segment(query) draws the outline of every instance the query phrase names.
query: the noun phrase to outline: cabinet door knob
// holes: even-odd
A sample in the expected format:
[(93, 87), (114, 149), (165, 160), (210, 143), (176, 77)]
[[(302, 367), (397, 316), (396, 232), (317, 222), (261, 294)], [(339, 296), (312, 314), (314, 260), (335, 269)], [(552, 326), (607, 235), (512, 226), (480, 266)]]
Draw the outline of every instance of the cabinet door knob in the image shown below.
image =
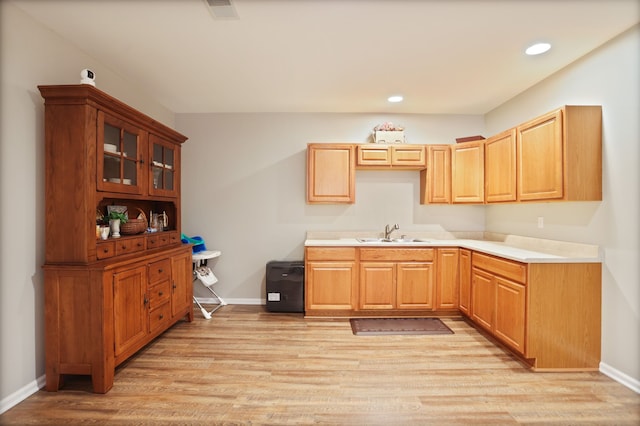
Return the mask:
[(161, 315), (160, 313), (159, 318), (161, 321), (164, 317), (164, 315), (162, 314)]
[(160, 290), (158, 294), (160, 295), (158, 296), (163, 296), (163, 292), (161, 291)]

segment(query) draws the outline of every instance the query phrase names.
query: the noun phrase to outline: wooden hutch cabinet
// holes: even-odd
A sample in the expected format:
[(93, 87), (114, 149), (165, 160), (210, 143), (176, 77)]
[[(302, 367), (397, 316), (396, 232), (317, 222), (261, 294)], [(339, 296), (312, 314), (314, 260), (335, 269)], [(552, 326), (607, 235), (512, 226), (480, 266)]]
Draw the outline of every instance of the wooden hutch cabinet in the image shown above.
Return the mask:
[[(91, 375), (94, 392), (105, 393), (113, 386), (114, 368), (182, 318), (193, 321), (191, 258), (191, 247), (180, 242), (180, 148), (187, 138), (90, 85), (38, 86), (45, 103), (45, 263), (44, 267), (45, 306), (46, 384), (47, 391), (57, 391), (63, 384), (64, 375)], [(97, 222), (110, 206), (125, 206), (130, 218), (154, 212), (167, 214), (160, 231), (151, 233), (143, 230), (136, 234), (101, 240), (97, 231)]]

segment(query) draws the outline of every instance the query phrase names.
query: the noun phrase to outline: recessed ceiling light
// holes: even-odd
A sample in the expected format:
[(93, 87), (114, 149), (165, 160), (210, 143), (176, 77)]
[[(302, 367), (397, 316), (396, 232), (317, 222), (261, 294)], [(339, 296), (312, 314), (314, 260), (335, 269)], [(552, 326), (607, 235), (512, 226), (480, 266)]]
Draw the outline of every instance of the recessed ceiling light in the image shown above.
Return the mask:
[(532, 45), (525, 50), (526, 55), (536, 55), (544, 53), (548, 51), (551, 47), (552, 46), (548, 43), (539, 43)]
[(388, 102), (395, 103), (403, 101), (403, 96), (397, 95), (393, 95), (395, 96), (391, 96), (388, 98)]

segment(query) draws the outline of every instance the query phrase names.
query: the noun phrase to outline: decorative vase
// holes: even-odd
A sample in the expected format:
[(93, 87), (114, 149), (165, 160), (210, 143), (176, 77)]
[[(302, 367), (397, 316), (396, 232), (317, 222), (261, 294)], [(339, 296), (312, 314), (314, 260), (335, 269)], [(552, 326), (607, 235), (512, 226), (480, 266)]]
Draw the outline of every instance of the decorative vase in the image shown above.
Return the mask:
[(121, 236), (120, 233), (120, 226), (121, 220), (119, 219), (111, 219), (109, 222), (111, 230), (111, 237), (114, 238), (118, 238)]

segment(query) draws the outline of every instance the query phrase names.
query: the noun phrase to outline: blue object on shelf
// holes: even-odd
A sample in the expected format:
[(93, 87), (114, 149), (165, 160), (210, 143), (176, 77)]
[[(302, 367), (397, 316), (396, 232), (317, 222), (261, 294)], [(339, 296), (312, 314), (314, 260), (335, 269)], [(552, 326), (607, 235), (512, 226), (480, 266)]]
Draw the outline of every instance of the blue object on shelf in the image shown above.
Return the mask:
[(187, 244), (193, 244), (192, 251), (194, 254), (202, 251), (206, 251), (207, 249), (203, 238), (199, 236), (189, 237), (184, 234), (181, 234), (181, 239), (182, 243)]

